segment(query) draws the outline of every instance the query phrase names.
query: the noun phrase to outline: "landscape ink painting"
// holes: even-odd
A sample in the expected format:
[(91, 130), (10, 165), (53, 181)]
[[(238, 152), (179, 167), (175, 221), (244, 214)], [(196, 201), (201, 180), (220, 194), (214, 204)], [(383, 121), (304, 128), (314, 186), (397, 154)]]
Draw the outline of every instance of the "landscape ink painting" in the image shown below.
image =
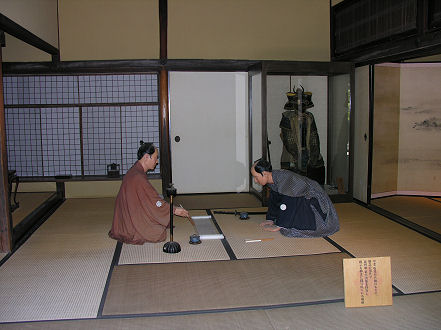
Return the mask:
[(408, 64), (401, 69), (400, 108), (399, 157), (398, 191), (406, 191), (439, 192), (441, 185), (441, 64)]

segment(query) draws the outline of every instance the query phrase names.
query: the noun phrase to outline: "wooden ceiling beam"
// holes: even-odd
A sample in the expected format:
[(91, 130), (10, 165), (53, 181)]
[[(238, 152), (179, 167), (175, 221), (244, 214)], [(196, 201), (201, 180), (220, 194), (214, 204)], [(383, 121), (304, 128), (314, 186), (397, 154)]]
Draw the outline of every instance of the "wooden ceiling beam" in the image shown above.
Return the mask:
[(18, 39), (43, 51), (52, 55), (52, 61), (59, 61), (60, 57), (58, 49), (40, 38), (2, 14), (0, 12), (0, 30)]

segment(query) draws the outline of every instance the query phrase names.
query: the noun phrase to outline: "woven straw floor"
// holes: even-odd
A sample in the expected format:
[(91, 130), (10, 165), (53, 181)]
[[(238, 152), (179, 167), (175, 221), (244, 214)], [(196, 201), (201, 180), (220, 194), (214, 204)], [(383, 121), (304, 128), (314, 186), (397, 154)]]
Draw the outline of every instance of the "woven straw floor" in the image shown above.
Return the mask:
[(416, 232), (371, 211), (359, 205), (351, 203), (344, 203), (335, 205), (340, 218), (341, 230), (332, 236), (332, 239), (348, 251), (357, 257), (391, 256), (392, 283), (405, 293), (420, 292), (435, 290), (441, 290), (441, 244)]
[(392, 197), (380, 198), (372, 201), (373, 204), (397, 215), (408, 220), (433, 231), (441, 234), (441, 202), (426, 197), (410, 196), (394, 196)]
[(66, 201), (0, 268), (0, 322), (62, 319), (96, 317), (116, 244), (113, 240), (109, 239), (107, 235), (112, 219), (114, 199), (76, 199)]
[[(257, 306), (263, 306), (343, 298), (342, 257), (349, 257), (341, 252), (336, 254), (295, 257), (190, 263), (145, 265), (119, 266), (115, 268), (102, 315), (157, 313), (223, 309)], [(165, 285), (157, 285), (163, 281)]]
[[(278, 232), (266, 232), (258, 225), (265, 220), (265, 214), (250, 214), (248, 220), (240, 220), (239, 216), (227, 214), (218, 214), (214, 213), (214, 216), (221, 229), (238, 259), (255, 258), (261, 258), (283, 256), (306, 255), (339, 252), (339, 250), (322, 238), (302, 238), (296, 239), (285, 237)], [(256, 212), (262, 209), (242, 208), (236, 211)], [(260, 242), (246, 242), (257, 239), (264, 239)], [(236, 210), (224, 210), (221, 211), (229, 211), (233, 212)]]
[(84, 329), (107, 330), (144, 329), (193, 329), (197, 330), (214, 329), (224, 330), (237, 329), (254, 329), (258, 330), (279, 329), (425, 329), (439, 329), (441, 304), (441, 293), (430, 293), (425, 294), (394, 297), (393, 306), (346, 309), (343, 302), (259, 310), (249, 310), (215, 313), (207, 313), (175, 316), (137, 317), (48, 322), (40, 322), (9, 324), (3, 324), (0, 328), (8, 330), (34, 330), (39, 329), (56, 330), (60, 329), (69, 330)]
[[(344, 329), (367, 328), (412, 328), (437, 329), (441, 321), (441, 292), (421, 293), (427, 291), (441, 291), (441, 251), (439, 243), (356, 204), (336, 204), (342, 230), (329, 238), (356, 257), (391, 256), (393, 284), (407, 295), (395, 296), (393, 306), (351, 309), (345, 309), (343, 300), (342, 258), (349, 257), (323, 239), (312, 239), (305, 245), (300, 239), (286, 239), (279, 234), (259, 231), (258, 223), (263, 219), (253, 215), (247, 222), (240, 222), (236, 216), (214, 214), (227, 242), (239, 260), (229, 260), (231, 256), (220, 240), (205, 241), (195, 246), (188, 244), (189, 235), (195, 230), (187, 220), (175, 217), (174, 241), (179, 241), (183, 250), (179, 254), (169, 255), (162, 252), (162, 244), (145, 245), (140, 247), (123, 245), (119, 259), (115, 248), (117, 243), (106, 235), (112, 222), (114, 198), (67, 200), (0, 268), (0, 323), (0, 328), (11, 329), (179, 329), (183, 328), (202, 329), (262, 329), (333, 328)], [(270, 237), (274, 240), (261, 242), (241, 250), (234, 240)], [(223, 201), (213, 207), (234, 210), (264, 210), (255, 205), (238, 204), (225, 206)], [(191, 210), (192, 215), (207, 214), (204, 206), (199, 211)], [(291, 242), (295, 249), (285, 252)], [(194, 207), (203, 205), (195, 202)]]
[[(230, 258), (228, 254), (225, 250), (222, 243), (219, 239), (211, 240), (203, 240), (201, 244), (193, 245), (189, 244), (190, 236), (195, 233), (193, 226), (187, 219), (175, 216), (174, 219), (173, 241), (178, 242), (181, 248), (181, 253), (171, 254), (163, 253), (162, 249), (165, 243), (147, 243), (143, 245), (133, 245), (123, 244), (121, 255), (119, 261), (119, 265), (128, 264), (159, 263), (199, 261), (222, 260), (229, 260)], [(191, 210), (190, 216), (207, 215), (206, 211), (197, 211)], [(169, 233), (166, 240), (169, 241)]]

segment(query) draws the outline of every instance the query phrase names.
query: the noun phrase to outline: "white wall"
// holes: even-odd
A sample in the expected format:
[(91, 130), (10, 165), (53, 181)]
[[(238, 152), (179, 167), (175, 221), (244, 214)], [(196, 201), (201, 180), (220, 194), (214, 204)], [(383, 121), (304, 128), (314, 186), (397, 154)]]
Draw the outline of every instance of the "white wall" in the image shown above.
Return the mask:
[[(249, 190), (248, 162), (248, 111), (247, 73), (223, 72), (170, 72), (170, 125), (172, 168), (172, 180), (179, 193), (197, 193), (240, 192)], [(179, 136), (181, 141), (175, 142), (175, 136)]]
[[(252, 98), (251, 102), (252, 116), (252, 127), (251, 131), (252, 139), (252, 162), (253, 162), (262, 157), (262, 74), (257, 74), (252, 77), (252, 83), (251, 92)], [(252, 187), (258, 191), (262, 190), (261, 186), (253, 181), (252, 182)]]

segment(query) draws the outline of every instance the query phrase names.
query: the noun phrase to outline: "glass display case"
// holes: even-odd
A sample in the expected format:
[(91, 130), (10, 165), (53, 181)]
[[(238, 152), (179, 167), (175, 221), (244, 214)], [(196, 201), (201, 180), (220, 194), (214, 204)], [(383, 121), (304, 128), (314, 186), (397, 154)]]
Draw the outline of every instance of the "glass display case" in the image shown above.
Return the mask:
[[(319, 182), (328, 193), (333, 200), (348, 200), (352, 198), (352, 172), (351, 133), (353, 126), (352, 110), (352, 98), (354, 86), (354, 68), (351, 63), (309, 62), (265, 61), (249, 70), (250, 162), (263, 158), (271, 162), (273, 169), (287, 169)], [(258, 195), (265, 204), (267, 195), (262, 187), (253, 182), (250, 186), (250, 191)]]

